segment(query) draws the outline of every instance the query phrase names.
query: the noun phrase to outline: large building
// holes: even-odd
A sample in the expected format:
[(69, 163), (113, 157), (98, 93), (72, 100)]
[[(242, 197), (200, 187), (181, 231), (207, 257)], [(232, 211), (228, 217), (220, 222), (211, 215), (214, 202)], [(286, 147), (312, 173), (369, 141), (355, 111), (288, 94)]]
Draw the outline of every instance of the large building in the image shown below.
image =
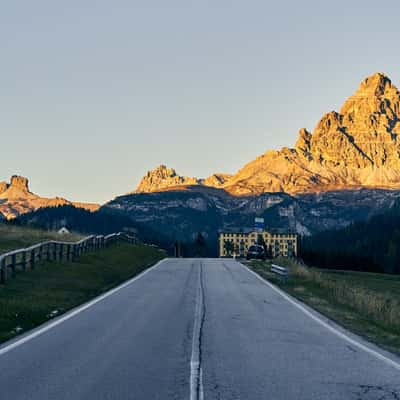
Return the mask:
[(298, 246), (298, 235), (294, 233), (282, 231), (269, 231), (265, 230), (259, 231), (254, 229), (250, 230), (240, 229), (242, 230), (225, 231), (221, 231), (219, 235), (219, 251), (220, 257), (227, 257), (235, 255), (242, 257), (246, 256), (247, 251), (250, 246), (254, 244), (263, 244), (265, 247), (269, 256), (274, 257), (282, 256), (285, 257), (293, 257), (297, 256)]

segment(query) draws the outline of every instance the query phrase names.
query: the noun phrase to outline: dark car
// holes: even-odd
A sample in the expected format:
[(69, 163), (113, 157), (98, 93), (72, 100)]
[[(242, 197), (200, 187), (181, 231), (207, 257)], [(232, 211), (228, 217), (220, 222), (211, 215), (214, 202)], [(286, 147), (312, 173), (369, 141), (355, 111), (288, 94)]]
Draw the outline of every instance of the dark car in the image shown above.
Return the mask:
[(253, 245), (249, 247), (246, 258), (248, 259), (246, 260), (255, 259), (259, 259), (264, 260), (266, 257), (265, 251), (262, 245)]

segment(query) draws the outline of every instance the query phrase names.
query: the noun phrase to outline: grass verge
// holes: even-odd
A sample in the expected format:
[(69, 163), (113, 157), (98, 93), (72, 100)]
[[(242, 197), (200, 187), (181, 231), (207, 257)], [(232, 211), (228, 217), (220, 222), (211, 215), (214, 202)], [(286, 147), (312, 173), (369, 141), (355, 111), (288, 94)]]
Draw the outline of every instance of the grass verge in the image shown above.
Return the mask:
[(18, 273), (4, 285), (0, 285), (0, 342), (7, 340), (18, 334), (33, 328), (66, 311), (81, 304), (138, 274), (157, 261), (165, 257), (164, 251), (148, 246), (123, 243), (116, 243), (107, 248), (81, 256), (78, 262), (70, 263), (54, 263), (48, 262), (38, 265), (36, 269)]
[(400, 277), (391, 275), (360, 272), (322, 270), (307, 267), (293, 260), (281, 259), (273, 262), (291, 269), (287, 283), (280, 280), (278, 276), (270, 272), (271, 262), (253, 261), (246, 263), (250, 268), (264, 278), (349, 330), (400, 356)]
[(81, 235), (72, 233), (70, 234), (60, 235), (56, 232), (26, 227), (22, 227), (9, 224), (0, 224), (0, 254), (13, 250), (27, 247), (44, 241), (51, 240), (73, 241), (77, 241), (81, 239)]

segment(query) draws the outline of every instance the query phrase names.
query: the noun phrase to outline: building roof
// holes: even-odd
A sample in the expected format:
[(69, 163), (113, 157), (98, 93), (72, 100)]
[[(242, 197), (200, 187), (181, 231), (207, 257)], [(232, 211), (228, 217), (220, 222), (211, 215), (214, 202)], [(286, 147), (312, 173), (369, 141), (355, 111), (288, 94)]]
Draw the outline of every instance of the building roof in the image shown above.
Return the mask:
[[(229, 228), (221, 229), (217, 232), (220, 234), (247, 234), (252, 233), (258, 231), (254, 228), (237, 228), (231, 227), (233, 228)], [(297, 236), (297, 232), (294, 231), (289, 229), (281, 228), (268, 228), (268, 227), (263, 230), (263, 232), (267, 232), (273, 234), (281, 234), (285, 235), (290, 234), (296, 234)]]

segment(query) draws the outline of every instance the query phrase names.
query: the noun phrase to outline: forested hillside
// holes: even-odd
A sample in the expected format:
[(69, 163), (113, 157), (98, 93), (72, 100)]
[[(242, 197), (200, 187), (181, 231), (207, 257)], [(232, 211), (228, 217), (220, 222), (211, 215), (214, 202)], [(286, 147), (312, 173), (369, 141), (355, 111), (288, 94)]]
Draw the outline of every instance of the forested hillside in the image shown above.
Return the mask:
[(304, 239), (301, 244), (301, 255), (308, 264), (322, 268), (354, 270), (400, 274), (400, 202), (396, 201), (393, 207), (387, 211), (373, 217), (367, 221), (354, 223), (343, 229), (325, 231)]

